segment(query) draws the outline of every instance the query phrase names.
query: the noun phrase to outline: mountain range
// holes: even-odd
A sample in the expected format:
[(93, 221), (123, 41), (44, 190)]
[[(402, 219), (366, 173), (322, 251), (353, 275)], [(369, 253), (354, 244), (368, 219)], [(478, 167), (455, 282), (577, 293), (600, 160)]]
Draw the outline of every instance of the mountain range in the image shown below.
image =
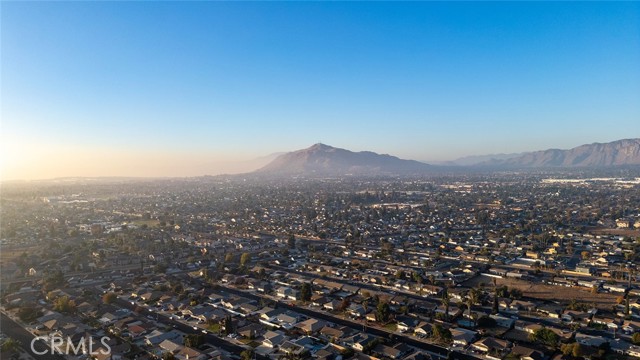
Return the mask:
[(318, 143), (308, 148), (282, 154), (278, 156), (265, 166), (253, 172), (262, 175), (340, 176), (345, 175), (414, 175), (435, 173), (445, 171), (458, 171), (467, 168), (495, 168), (513, 169), (522, 168), (605, 167), (629, 165), (640, 165), (640, 139), (625, 139), (612, 142), (587, 144), (566, 150), (554, 149), (516, 154), (505, 154), (467, 157), (454, 161), (432, 165), (413, 160), (407, 160), (386, 154), (379, 154), (369, 151), (355, 152)]
[(370, 151), (354, 152), (318, 143), (308, 148), (287, 153), (280, 155), (271, 162), (256, 172), (263, 174), (273, 174), (335, 176), (340, 175), (402, 174), (417, 174), (429, 172), (434, 166), (413, 160), (406, 160), (385, 154), (378, 154)]
[(625, 139), (607, 143), (595, 143), (583, 145), (568, 150), (554, 149), (525, 153), (519, 156), (503, 160), (488, 162), (504, 166), (521, 167), (604, 167), (626, 165), (640, 165), (640, 139)]

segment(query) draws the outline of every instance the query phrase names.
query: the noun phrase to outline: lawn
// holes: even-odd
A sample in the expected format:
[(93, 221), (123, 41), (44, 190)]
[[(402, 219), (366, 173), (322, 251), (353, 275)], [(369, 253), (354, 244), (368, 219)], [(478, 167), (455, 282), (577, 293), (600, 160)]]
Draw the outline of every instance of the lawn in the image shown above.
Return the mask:
[(138, 220), (133, 220), (129, 223), (137, 227), (142, 227), (143, 225), (147, 225), (147, 227), (158, 227), (159, 225), (159, 221), (156, 219), (142, 220), (144, 219), (136, 219)]
[(393, 323), (389, 323), (391, 324), (386, 324), (384, 327), (386, 330), (395, 332), (397, 329), (397, 324)]

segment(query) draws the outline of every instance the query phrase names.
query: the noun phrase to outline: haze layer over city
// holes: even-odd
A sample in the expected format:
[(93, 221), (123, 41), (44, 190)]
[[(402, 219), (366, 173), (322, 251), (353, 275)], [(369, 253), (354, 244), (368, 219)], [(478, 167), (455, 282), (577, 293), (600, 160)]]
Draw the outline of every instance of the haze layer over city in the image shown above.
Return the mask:
[(19, 360), (224, 360), (228, 359), (409, 360), (627, 360), (640, 358), (640, 100), (640, 3), (629, 2), (4, 2), (0, 3), (1, 56), (0, 279), (0, 358)]

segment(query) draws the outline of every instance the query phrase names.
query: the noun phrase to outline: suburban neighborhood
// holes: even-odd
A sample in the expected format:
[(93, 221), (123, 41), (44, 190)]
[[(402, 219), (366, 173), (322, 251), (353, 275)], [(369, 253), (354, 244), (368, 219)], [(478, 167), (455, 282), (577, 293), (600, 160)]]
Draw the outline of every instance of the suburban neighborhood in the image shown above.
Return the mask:
[[(28, 346), (5, 332), (8, 320), (52, 350), (84, 343), (83, 352), (64, 357), (78, 359), (397, 359), (640, 359), (640, 289), (638, 282), (640, 203), (638, 179), (612, 178), (575, 179), (539, 174), (522, 181), (510, 175), (432, 179), (311, 180), (286, 184), (225, 179), (86, 183), (57, 183), (6, 186), (2, 194), (2, 276), (3, 344)], [(62, 344), (54, 343), (53, 338), (67, 339)]]

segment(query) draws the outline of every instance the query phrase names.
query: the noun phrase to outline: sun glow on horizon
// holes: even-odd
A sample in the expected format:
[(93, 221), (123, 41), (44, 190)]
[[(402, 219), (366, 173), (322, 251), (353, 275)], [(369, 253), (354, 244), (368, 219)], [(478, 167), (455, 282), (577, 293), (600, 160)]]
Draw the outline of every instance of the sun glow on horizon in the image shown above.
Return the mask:
[(234, 154), (188, 151), (173, 151), (149, 149), (144, 150), (127, 148), (89, 147), (70, 144), (59, 144), (31, 143), (12, 141), (3, 141), (0, 150), (0, 177), (2, 181), (15, 180), (37, 180), (64, 177), (111, 177), (115, 176), (134, 177), (179, 177), (241, 173), (254, 170), (262, 165), (260, 161)]

